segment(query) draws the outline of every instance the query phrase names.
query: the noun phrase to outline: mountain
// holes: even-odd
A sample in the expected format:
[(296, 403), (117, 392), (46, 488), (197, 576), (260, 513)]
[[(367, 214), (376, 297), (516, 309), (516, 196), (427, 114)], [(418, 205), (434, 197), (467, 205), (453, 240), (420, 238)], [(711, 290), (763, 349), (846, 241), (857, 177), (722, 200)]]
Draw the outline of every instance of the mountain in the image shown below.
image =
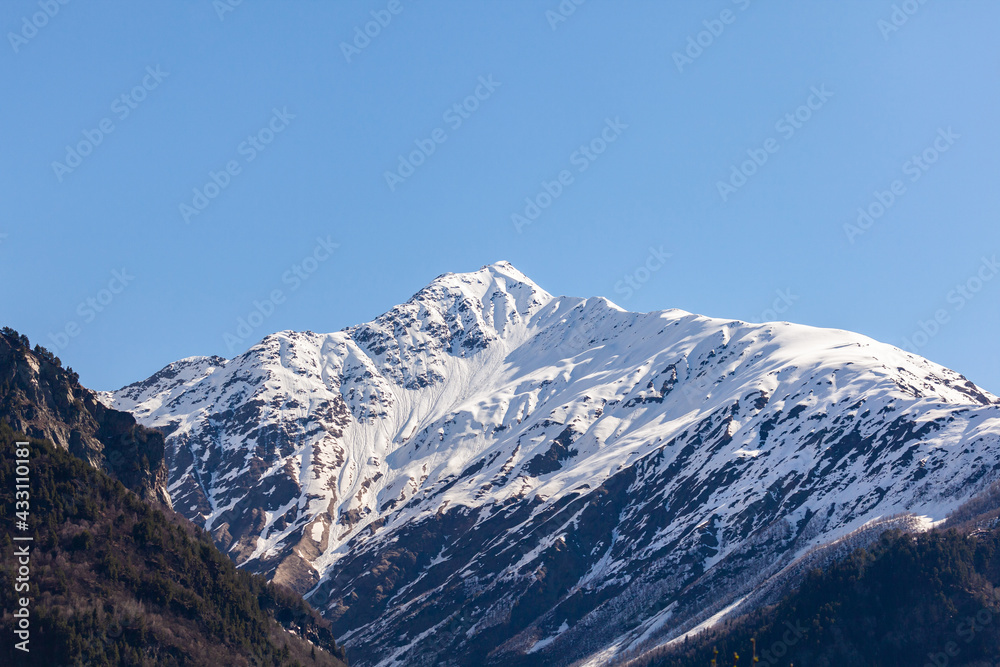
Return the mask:
[[(0, 566), (0, 631), (10, 639), (0, 650), (0, 663), (12, 665), (182, 665), (260, 665), (344, 667), (344, 650), (337, 646), (329, 624), (296, 593), (235, 567), (205, 532), (169, 509), (163, 434), (137, 425), (132, 415), (105, 407), (55, 355), (40, 346), (31, 349), (27, 338), (6, 327), (0, 330), (0, 487), (10, 490), (0, 507), (0, 522), (7, 526)], [(26, 605), (28, 629), (18, 614)]]
[(824, 667), (839, 665), (946, 665), (954, 667), (995, 667), (1000, 651), (1000, 546), (996, 502), (1000, 489), (995, 483), (990, 494), (994, 502), (989, 520), (969, 522), (950, 518), (946, 528), (936, 528), (918, 535), (890, 530), (868, 549), (858, 549), (826, 569), (810, 571), (802, 585), (775, 605), (762, 608), (683, 642), (656, 649), (636, 659), (621, 663), (622, 667), (700, 667), (708, 663), (716, 650), (726, 660), (735, 652), (749, 660), (755, 643), (761, 666), (791, 664)]
[[(0, 485), (11, 490), (24, 472), (17, 470), (18, 449), (29, 451), (31, 541), (13, 541), (6, 531), (0, 566), (0, 603), (5, 612), (0, 619), (0, 628), (7, 639), (0, 649), (0, 663), (7, 665), (263, 665), (313, 667), (345, 667), (343, 652), (335, 643), (328, 624), (298, 596), (239, 569), (214, 547), (209, 536), (182, 518), (142, 500), (110, 476), (45, 440), (27, 439), (0, 420)], [(13, 502), (0, 505), (0, 517), (5, 525), (14, 527), (15, 512)], [(27, 608), (29, 624), (26, 629), (13, 614)], [(13, 555), (27, 548), (29, 556)]]
[(661, 644), (694, 629), (777, 601), (813, 567), (839, 559), (891, 528), (926, 529), (997, 479), (1000, 466), (1000, 402), (952, 370), (858, 334), (781, 323), (755, 324), (704, 317), (677, 310), (633, 314), (602, 298), (554, 297), (504, 261), (467, 274), (445, 274), (374, 321), (329, 334), (285, 331), (267, 337), (237, 358), (197, 357), (177, 361), (145, 380), (100, 397), (166, 434), (169, 491), (176, 510), (210, 532), (218, 545), (243, 567), (303, 593), (326, 616), (359, 665), (595, 664)]
[(41, 439), (46, 439), (111, 475), (144, 499), (170, 507), (170, 500), (166, 489), (167, 471), (164, 456), (164, 438), (159, 432), (139, 426), (129, 413), (107, 408), (97, 398), (95, 393), (81, 386), (76, 372), (62, 367), (60, 360), (39, 345), (31, 349), (27, 338), (6, 327), (0, 333), (0, 418), (14, 430)]

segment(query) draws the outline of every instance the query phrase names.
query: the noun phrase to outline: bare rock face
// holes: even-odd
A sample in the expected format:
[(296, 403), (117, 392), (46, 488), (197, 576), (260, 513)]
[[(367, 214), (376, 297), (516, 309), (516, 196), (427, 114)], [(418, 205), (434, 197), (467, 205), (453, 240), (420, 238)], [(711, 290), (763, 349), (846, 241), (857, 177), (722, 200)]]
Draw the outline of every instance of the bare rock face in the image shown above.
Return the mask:
[(16, 431), (35, 437), (47, 439), (116, 478), (144, 499), (170, 507), (170, 499), (166, 488), (167, 474), (164, 436), (158, 432), (138, 425), (133, 415), (106, 407), (99, 401), (95, 393), (81, 386), (75, 373), (62, 368), (57, 358), (38, 346), (32, 352), (26, 338), (9, 329), (5, 329), (0, 336), (0, 417)]
[(375, 321), (330, 334), (283, 332), (271, 335), (234, 360), (200, 357), (178, 361), (142, 382), (101, 397), (109, 404), (168, 434), (169, 489), (176, 510), (207, 528), (238, 563), (304, 593), (333, 623), (356, 665), (540, 665), (593, 664), (679, 636), (710, 617), (767, 602), (821, 553), (864, 542), (889, 525), (918, 527), (940, 519), (1000, 476), (1000, 403), (954, 371), (858, 334), (779, 323), (759, 325), (703, 317), (677, 310), (632, 314), (601, 298), (553, 297), (504, 261), (469, 274), (446, 274)]

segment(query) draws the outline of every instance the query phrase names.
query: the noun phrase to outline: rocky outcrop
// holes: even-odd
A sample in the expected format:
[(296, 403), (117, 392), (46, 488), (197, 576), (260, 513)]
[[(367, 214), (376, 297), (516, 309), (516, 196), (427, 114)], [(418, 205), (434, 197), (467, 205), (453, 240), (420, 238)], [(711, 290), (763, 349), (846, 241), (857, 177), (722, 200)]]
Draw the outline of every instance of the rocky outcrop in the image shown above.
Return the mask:
[(156, 376), (105, 396), (109, 403), (168, 433), (170, 484), (176, 510), (205, 527), (240, 565), (301, 591), (330, 619), (358, 665), (566, 665), (578, 660), (595, 665), (622, 653), (670, 639), (744, 600), (761, 600), (815, 549), (853, 535), (876, 535), (886, 516), (912, 514), (938, 520), (1000, 476), (1000, 403), (953, 371), (858, 334), (778, 323), (757, 324), (709, 318), (677, 310), (632, 314), (601, 298), (554, 297), (504, 262), (468, 274), (447, 274), (374, 321), (334, 333), (278, 332), (230, 361), (200, 356), (173, 363)]
[(165, 458), (165, 440), (161, 433), (138, 425), (132, 415), (107, 407), (99, 401), (96, 394), (80, 385), (77, 376), (71, 369), (63, 368), (57, 358), (40, 346), (30, 349), (27, 338), (6, 327), (0, 335), (0, 418), (16, 431), (50, 441), (116, 478), (142, 498), (170, 507)]

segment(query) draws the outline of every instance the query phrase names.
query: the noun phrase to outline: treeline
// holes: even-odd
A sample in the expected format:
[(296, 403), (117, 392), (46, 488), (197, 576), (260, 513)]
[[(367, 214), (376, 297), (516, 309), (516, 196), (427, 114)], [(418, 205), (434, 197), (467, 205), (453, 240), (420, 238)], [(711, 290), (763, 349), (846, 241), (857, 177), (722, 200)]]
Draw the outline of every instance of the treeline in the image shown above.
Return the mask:
[(692, 639), (648, 653), (628, 663), (629, 667), (707, 667), (718, 649), (718, 666), (734, 665), (734, 654), (740, 655), (739, 665), (752, 665), (752, 640), (756, 640), (758, 665), (799, 665), (803, 667), (931, 665), (939, 666), (993, 667), (1000, 664), (1000, 588), (1000, 536), (1000, 529), (965, 534), (951, 530), (914, 534), (897, 531), (886, 532), (870, 549), (860, 549), (826, 569), (809, 572), (800, 588), (783, 599), (780, 603), (726, 623)]
[(14, 649), (15, 595), (14, 582), (18, 565), (13, 556), (15, 464), (14, 441), (25, 439), (0, 420), (0, 522), (4, 533), (0, 566), (0, 636), (0, 665), (261, 665), (342, 666), (345, 651), (337, 646), (326, 622), (297, 595), (239, 569), (213, 545), (209, 535), (180, 517), (149, 506), (111, 477), (45, 441), (31, 439), (30, 480), (30, 534), (34, 539), (31, 552), (31, 652), (27, 655)]
[[(20, 346), (26, 349), (31, 349), (30, 342), (27, 336), (18, 332), (10, 327), (5, 326), (0, 329), (0, 334), (16, 347)], [(60, 358), (43, 346), (36, 344), (32, 352), (40, 358), (50, 362), (61, 369), (62, 363)], [(79, 382), (79, 376), (71, 367), (67, 367), (66, 371), (70, 379), (74, 382)]]

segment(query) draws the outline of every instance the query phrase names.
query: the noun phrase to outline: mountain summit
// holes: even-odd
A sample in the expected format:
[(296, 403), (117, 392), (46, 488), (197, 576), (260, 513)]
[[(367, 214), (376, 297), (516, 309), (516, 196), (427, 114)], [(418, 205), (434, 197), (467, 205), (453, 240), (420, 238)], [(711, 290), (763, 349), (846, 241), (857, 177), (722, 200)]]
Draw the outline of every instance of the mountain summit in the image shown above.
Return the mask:
[(932, 524), (997, 478), (1000, 461), (1000, 402), (948, 368), (857, 334), (782, 323), (757, 324), (709, 318), (677, 310), (633, 314), (602, 298), (553, 297), (509, 264), (501, 261), (472, 273), (446, 274), (375, 320), (331, 334), (276, 332), (233, 360), (202, 356), (174, 362), (148, 379), (103, 396), (103, 401), (166, 433), (170, 496), (176, 510), (204, 527), (239, 564), (300, 591), (331, 620), (356, 664), (592, 664), (677, 637), (702, 623), (772, 600), (807, 567), (895, 526), (916, 528)]

